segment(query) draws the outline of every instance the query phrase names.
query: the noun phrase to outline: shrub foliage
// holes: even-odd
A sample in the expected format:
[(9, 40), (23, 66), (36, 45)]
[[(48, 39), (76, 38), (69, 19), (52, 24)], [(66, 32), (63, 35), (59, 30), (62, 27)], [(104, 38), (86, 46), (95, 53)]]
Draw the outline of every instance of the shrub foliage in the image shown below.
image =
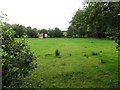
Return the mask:
[(55, 51), (55, 56), (60, 56), (60, 52), (57, 48)]
[(36, 62), (36, 58), (32, 52), (31, 53), (30, 48), (28, 44), (26, 43), (25, 38), (22, 39), (18, 41), (14, 38), (15, 33), (10, 26), (4, 23), (2, 26), (2, 84), (3, 88), (6, 87), (19, 87), (21, 85), (22, 81), (23, 78), (28, 75), (30, 70), (35, 69), (37, 65)]

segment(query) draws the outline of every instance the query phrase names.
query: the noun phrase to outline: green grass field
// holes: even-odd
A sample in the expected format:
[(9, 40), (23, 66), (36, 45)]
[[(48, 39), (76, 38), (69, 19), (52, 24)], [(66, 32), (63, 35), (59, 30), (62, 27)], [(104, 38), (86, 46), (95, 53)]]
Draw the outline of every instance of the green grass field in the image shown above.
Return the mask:
[[(87, 38), (61, 38), (49, 38), (43, 39), (33, 38), (35, 39), (30, 38), (28, 39), (27, 39), (29, 44), (31, 47), (31, 49), (37, 57), (37, 62), (39, 66), (35, 71), (30, 72), (31, 75), (27, 76), (23, 81), (23, 83), (21, 87), (31, 87), (54, 88), (102, 88), (117, 87), (118, 83), (118, 53), (116, 50), (116, 43), (112, 40), (106, 40)], [(60, 52), (60, 57), (56, 57), (55, 55), (55, 51), (57, 48)]]

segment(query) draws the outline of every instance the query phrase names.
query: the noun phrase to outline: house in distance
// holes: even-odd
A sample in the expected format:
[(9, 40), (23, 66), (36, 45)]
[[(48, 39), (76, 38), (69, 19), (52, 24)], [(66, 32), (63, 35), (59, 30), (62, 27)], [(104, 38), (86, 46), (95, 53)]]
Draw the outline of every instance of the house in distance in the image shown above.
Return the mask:
[(43, 34), (38, 34), (38, 36), (37, 34), (38, 38), (45, 38), (49, 35), (45, 34), (41, 33)]

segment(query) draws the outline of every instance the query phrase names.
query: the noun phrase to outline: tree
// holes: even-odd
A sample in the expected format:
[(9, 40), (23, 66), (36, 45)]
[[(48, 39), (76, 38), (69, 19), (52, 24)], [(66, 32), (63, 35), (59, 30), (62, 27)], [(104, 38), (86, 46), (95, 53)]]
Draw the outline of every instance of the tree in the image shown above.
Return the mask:
[(27, 37), (33, 38), (37, 37), (37, 35), (38, 33), (36, 28), (31, 29), (31, 27), (27, 27), (27, 32), (25, 33), (29, 36)]
[(40, 33), (47, 34), (49, 32), (45, 29), (42, 29), (38, 32)]
[[(94, 35), (97, 37), (102, 38), (100, 37), (105, 37), (107, 32), (107, 34), (112, 34), (110, 35), (115, 36), (115, 32), (119, 33), (118, 32), (116, 28), (120, 28), (119, 22), (120, 16), (119, 18), (120, 6), (120, 2), (103, 2), (105, 3), (101, 2), (93, 2), (95, 3), (91, 2), (93, 3), (89, 3), (88, 7), (86, 7), (86, 14), (87, 12), (86, 16), (86, 20), (85, 20), (89, 25), (91, 29), (92, 30), (94, 31)], [(113, 33), (114, 30), (114, 35)]]
[(48, 35), (51, 37), (63, 37), (63, 33), (62, 32), (59, 28), (55, 28), (55, 29), (48, 30)]
[(67, 37), (72, 38), (74, 33), (74, 32), (71, 26), (69, 26), (67, 32)]
[(86, 35), (90, 37), (94, 37), (101, 38), (108, 36), (107, 35), (111, 36), (116, 37), (120, 36), (120, 12), (119, 14), (120, 10), (120, 2), (91, 2), (86, 5), (85, 6), (83, 10), (78, 10), (75, 14), (70, 23), (70, 27), (72, 25), (76, 27), (77, 33), (80, 37), (84, 37), (84, 35)]
[(62, 31), (60, 29), (56, 27), (54, 30), (54, 37), (62, 37), (63, 35)]
[(66, 37), (67, 37), (67, 31), (61, 31), (63, 32), (63, 36)]
[(84, 37), (84, 36), (86, 33), (86, 27), (87, 27), (85, 22), (84, 11), (83, 10), (79, 10), (78, 8), (78, 10), (75, 14), (71, 21), (70, 20), (71, 25), (69, 26), (73, 29), (74, 33), (74, 36), (78, 35), (78, 37)]
[(17, 24), (13, 24), (12, 26), (14, 31), (16, 32), (15, 35), (15, 37), (19, 37), (17, 38), (21, 37), (26, 34), (26, 31), (25, 26)]
[(54, 37), (54, 30), (53, 29), (49, 29), (48, 31), (48, 35), (51, 37)]

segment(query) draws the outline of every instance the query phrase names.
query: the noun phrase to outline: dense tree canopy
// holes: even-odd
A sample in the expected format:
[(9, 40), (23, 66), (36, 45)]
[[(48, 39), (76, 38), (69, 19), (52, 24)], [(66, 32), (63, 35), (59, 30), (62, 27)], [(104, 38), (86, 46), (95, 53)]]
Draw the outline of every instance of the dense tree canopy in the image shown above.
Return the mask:
[(46, 34), (49, 32), (45, 29), (42, 29), (37, 32), (41, 33)]
[(63, 33), (60, 29), (56, 27), (57, 28), (51, 29), (48, 30), (48, 35), (51, 37), (63, 37)]
[[(109, 37), (113, 36), (111, 37), (119, 37), (120, 35), (120, 2), (91, 2), (87, 4), (83, 10), (78, 10), (72, 19), (70, 23), (70, 25), (68, 29), (68, 34), (69, 32), (69, 28), (73, 26), (75, 27), (77, 32), (76, 34), (81, 37), (84, 37), (86, 35), (88, 37), (96, 37), (100, 38), (109, 36)], [(72, 29), (73, 31), (75, 30), (73, 29)], [(68, 35), (70, 35), (69, 33)]]
[(25, 26), (17, 24), (13, 24), (12, 27), (13, 25), (13, 29), (16, 33), (15, 32), (15, 37), (19, 37), (18, 38), (23, 36), (24, 34), (25, 36), (26, 31)]
[(33, 38), (37, 37), (38, 32), (36, 28), (31, 29), (30, 27), (27, 27), (27, 32), (26, 33), (28, 37)]

